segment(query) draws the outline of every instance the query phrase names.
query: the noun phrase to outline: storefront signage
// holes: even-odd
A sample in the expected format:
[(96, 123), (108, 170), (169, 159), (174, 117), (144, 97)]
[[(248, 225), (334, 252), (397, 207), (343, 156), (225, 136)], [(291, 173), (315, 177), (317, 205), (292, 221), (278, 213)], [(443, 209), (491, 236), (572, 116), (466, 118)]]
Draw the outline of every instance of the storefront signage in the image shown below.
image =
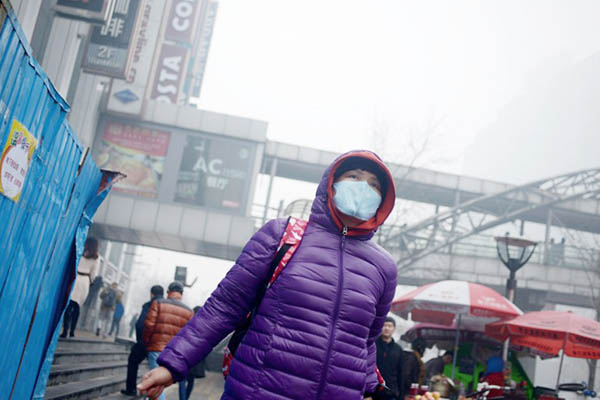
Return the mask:
[(175, 42), (184, 44), (188, 44), (192, 43), (193, 34), (196, 24), (196, 16), (201, 0), (173, 0), (171, 4), (171, 8), (165, 33), (165, 39)]
[(108, 99), (107, 109), (119, 113), (134, 115), (141, 115), (143, 102), (146, 95), (146, 91), (149, 80), (154, 55), (157, 43), (161, 22), (164, 12), (166, 2), (162, 0), (146, 0), (139, 14), (139, 19), (134, 37), (131, 63), (125, 79), (114, 79), (111, 88), (110, 95)]
[(174, 104), (178, 104), (179, 95), (184, 74), (187, 67), (187, 57), (189, 50), (183, 47), (164, 43), (162, 47), (158, 60), (157, 69), (154, 78), (151, 95), (151, 99)]
[(203, 79), (212, 37), (212, 34), (216, 18), (218, 3), (216, 2), (211, 2), (207, 5), (201, 28), (198, 33), (196, 41), (198, 47), (193, 51), (194, 57), (193, 67), (191, 73), (188, 73), (188, 76), (191, 80), (191, 84), (184, 84), (184, 88), (190, 88), (187, 94), (187, 98), (199, 98)]
[(14, 119), (7, 140), (4, 144), (0, 159), (0, 193), (17, 203), (22, 192), (31, 161), (37, 145), (37, 140), (28, 131), (23, 125)]
[(118, 78), (125, 78), (127, 73), (130, 60), (130, 47), (133, 42), (132, 38), (137, 18), (140, 0), (116, 0), (114, 10), (108, 23), (103, 26), (97, 26), (93, 28), (85, 56), (83, 62), (83, 69), (87, 72)]
[(57, 0), (56, 2), (55, 9), (58, 14), (64, 17), (74, 19), (83, 20), (87, 22), (105, 25), (111, 15), (116, 0)]

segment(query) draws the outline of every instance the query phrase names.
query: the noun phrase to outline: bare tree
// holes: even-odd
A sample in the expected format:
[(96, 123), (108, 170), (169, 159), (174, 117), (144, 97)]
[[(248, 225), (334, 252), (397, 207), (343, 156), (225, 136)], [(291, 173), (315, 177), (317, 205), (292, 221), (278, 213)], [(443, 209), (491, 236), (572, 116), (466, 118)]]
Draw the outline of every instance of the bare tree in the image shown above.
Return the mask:
[[(372, 148), (387, 162), (399, 188), (409, 177), (410, 173), (417, 168), (443, 164), (448, 161), (436, 154), (437, 149), (436, 143), (440, 143), (442, 127), (444, 119), (430, 116), (420, 125), (413, 125), (400, 128), (392, 126), (383, 118), (374, 118), (370, 131)], [(388, 219), (384, 228), (379, 230), (378, 239), (381, 244), (387, 243), (396, 230), (411, 220), (417, 220), (420, 215), (424, 218), (431, 214), (430, 205), (419, 205), (413, 202), (397, 199), (394, 211)]]

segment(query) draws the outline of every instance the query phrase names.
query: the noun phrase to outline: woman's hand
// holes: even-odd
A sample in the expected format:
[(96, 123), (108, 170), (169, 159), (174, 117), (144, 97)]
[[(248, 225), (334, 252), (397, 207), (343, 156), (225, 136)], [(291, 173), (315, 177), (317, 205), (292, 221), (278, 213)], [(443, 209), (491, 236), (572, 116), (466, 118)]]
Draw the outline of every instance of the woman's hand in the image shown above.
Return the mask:
[(143, 376), (142, 381), (137, 387), (141, 394), (148, 396), (150, 399), (154, 399), (160, 395), (165, 388), (173, 383), (173, 377), (167, 368), (163, 367), (159, 367), (149, 371)]

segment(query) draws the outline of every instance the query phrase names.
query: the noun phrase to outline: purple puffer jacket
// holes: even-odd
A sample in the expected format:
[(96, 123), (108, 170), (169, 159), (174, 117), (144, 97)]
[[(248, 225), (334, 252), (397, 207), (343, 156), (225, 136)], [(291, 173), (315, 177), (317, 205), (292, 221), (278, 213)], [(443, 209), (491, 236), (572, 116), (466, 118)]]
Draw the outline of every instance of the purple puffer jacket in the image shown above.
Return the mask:
[[(364, 392), (373, 392), (377, 386), (375, 338), (379, 335), (395, 292), (397, 271), (395, 262), (388, 253), (370, 240), (374, 232), (359, 236), (344, 236), (332, 218), (327, 199), (332, 167), (340, 164), (338, 160), (326, 170), (318, 189), (305, 235), (292, 259), (272, 286), (268, 289), (249, 330), (237, 350), (221, 399), (251, 400), (316, 399), (362, 400)], [(198, 313), (170, 342), (160, 355), (157, 363), (169, 369), (176, 382), (186, 376), (190, 368), (206, 357), (211, 350), (244, 319), (260, 286), (268, 278), (270, 265), (286, 225), (285, 218), (269, 222), (253, 235), (234, 265)], [(393, 191), (393, 182), (387, 182), (388, 190)], [(357, 153), (348, 153), (339, 160)]]

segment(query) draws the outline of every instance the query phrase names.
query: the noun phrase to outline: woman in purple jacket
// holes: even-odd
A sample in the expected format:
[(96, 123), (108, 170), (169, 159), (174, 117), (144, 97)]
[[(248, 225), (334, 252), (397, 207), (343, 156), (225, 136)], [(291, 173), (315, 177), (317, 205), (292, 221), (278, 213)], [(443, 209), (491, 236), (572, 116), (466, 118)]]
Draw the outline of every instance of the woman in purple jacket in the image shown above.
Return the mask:
[[(248, 331), (235, 354), (221, 399), (250, 400), (314, 399), (333, 400), (354, 400), (376, 391), (377, 386), (375, 340), (380, 333), (395, 292), (397, 271), (395, 262), (387, 252), (370, 240), (376, 230), (386, 219), (394, 206), (395, 190), (392, 175), (379, 157), (369, 151), (354, 151), (342, 155), (327, 168), (318, 187), (306, 232), (298, 249), (274, 284), (267, 290)], [(167, 386), (186, 377), (190, 368), (200, 361), (245, 318), (260, 287), (269, 276), (270, 265), (286, 226), (286, 218), (269, 222), (253, 235), (234, 265), (202, 308), (186, 326), (171, 340), (158, 359), (159, 367), (147, 373), (138, 387), (143, 394), (154, 397)]]

